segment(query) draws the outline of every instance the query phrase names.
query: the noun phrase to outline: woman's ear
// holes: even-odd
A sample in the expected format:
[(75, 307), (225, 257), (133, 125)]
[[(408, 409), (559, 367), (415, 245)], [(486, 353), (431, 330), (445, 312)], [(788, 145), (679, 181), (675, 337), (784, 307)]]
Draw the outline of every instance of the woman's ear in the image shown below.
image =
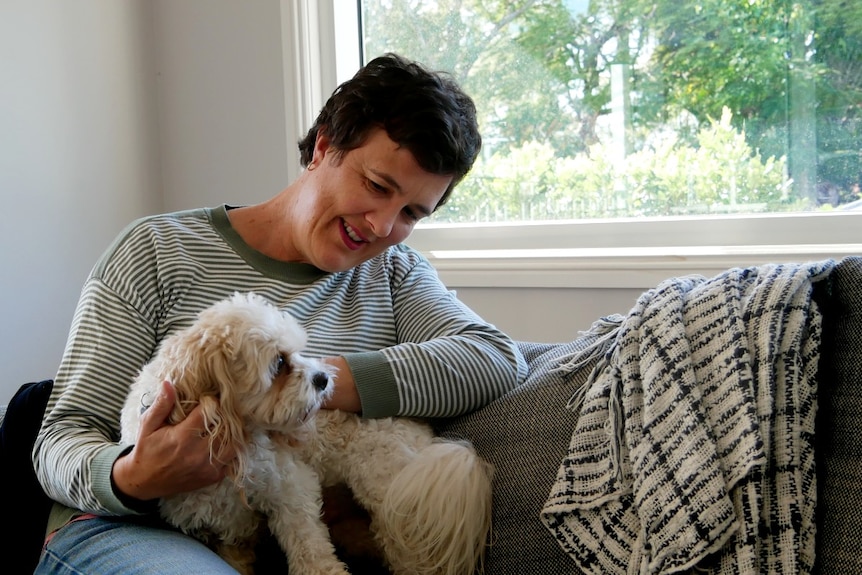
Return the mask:
[(330, 140), (325, 131), (324, 128), (320, 128), (317, 133), (313, 154), (311, 161), (309, 162), (308, 169), (312, 169), (321, 164), (330, 148)]

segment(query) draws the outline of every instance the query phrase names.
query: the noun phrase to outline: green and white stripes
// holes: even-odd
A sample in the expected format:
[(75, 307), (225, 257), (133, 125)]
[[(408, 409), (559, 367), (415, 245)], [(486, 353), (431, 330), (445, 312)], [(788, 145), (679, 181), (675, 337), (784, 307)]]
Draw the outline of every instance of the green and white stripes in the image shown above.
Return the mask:
[(308, 332), (308, 355), (319, 356), (344, 355), (356, 379), (366, 417), (396, 415), (436, 417), (457, 415), (483, 406), (520, 383), (527, 368), (513, 341), (470, 311), (439, 280), (434, 270), (420, 254), (403, 246), (395, 246), (383, 254), (347, 272), (328, 274), (306, 264), (279, 262), (249, 248), (231, 228), (225, 206), (151, 217), (134, 222), (120, 235), (95, 266), (82, 291), (35, 454), (37, 474), (51, 496), (75, 508), (96, 512), (126, 512), (109, 494), (109, 474), (91, 473), (91, 466), (108, 452), (113, 456), (118, 435), (119, 413), (131, 382), (165, 336), (190, 324), (201, 310), (237, 291), (255, 291), (292, 314)]

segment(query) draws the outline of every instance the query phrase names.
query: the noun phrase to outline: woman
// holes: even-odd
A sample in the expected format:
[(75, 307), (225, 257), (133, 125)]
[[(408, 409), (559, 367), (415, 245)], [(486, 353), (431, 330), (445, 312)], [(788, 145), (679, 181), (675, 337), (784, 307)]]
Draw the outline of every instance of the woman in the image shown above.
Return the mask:
[[(190, 324), (200, 310), (236, 291), (256, 291), (296, 317), (309, 333), (308, 355), (320, 356), (339, 369), (334, 394), (327, 407), (359, 412), (365, 417), (402, 416), (437, 417), (461, 414), (485, 405), (521, 382), (527, 367), (511, 340), (465, 307), (442, 285), (426, 259), (401, 244), (420, 219), (435, 212), (471, 167), (481, 145), (472, 102), (451, 79), (394, 55), (376, 58), (334, 92), (300, 146), (304, 172), (281, 193), (258, 205), (193, 210), (141, 219), (127, 228), (100, 259), (84, 286), (33, 456), (36, 472), (46, 492), (57, 501), (49, 522), (49, 538), (36, 572), (148, 573), (231, 572), (225, 563), (198, 542), (160, 524), (154, 513), (159, 497), (199, 488), (223, 479), (226, 466), (211, 460), (199, 410), (175, 426), (164, 423), (175, 395), (168, 381), (149, 410), (134, 447), (118, 445), (119, 412), (131, 381), (167, 335)], [(233, 453), (220, 453), (217, 461), (230, 461)]]

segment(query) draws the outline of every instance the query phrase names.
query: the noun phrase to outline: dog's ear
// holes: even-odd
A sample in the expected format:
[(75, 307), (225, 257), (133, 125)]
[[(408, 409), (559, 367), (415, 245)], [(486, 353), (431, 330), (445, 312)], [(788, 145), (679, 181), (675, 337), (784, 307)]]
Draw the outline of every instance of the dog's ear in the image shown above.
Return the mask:
[(225, 343), (224, 338), (212, 333), (211, 330), (201, 329), (197, 326), (193, 326), (165, 340), (160, 354), (169, 373), (169, 378), (177, 391), (178, 402), (191, 408), (199, 402), (200, 397), (207, 395), (219, 395), (218, 383), (212, 378), (212, 373), (220, 370), (218, 364), (224, 364), (224, 355), (219, 350), (219, 343)]
[(169, 377), (176, 390), (177, 398), (177, 408), (171, 419), (183, 419), (197, 404), (202, 404), (203, 414), (213, 441), (239, 446), (245, 443), (244, 429), (237, 408), (237, 400), (231, 376), (235, 353), (231, 327), (224, 325), (207, 329), (197, 324), (166, 341), (164, 353), (170, 373)]

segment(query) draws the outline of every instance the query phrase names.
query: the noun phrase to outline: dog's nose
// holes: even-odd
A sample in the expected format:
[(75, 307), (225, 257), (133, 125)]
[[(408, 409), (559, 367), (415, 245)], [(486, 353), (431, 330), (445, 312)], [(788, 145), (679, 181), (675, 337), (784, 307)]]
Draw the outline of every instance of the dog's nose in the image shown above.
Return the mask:
[(318, 372), (314, 374), (312, 379), (312, 383), (316, 389), (323, 391), (322, 390), (326, 389), (329, 384), (330, 379), (328, 374), (324, 372)]

